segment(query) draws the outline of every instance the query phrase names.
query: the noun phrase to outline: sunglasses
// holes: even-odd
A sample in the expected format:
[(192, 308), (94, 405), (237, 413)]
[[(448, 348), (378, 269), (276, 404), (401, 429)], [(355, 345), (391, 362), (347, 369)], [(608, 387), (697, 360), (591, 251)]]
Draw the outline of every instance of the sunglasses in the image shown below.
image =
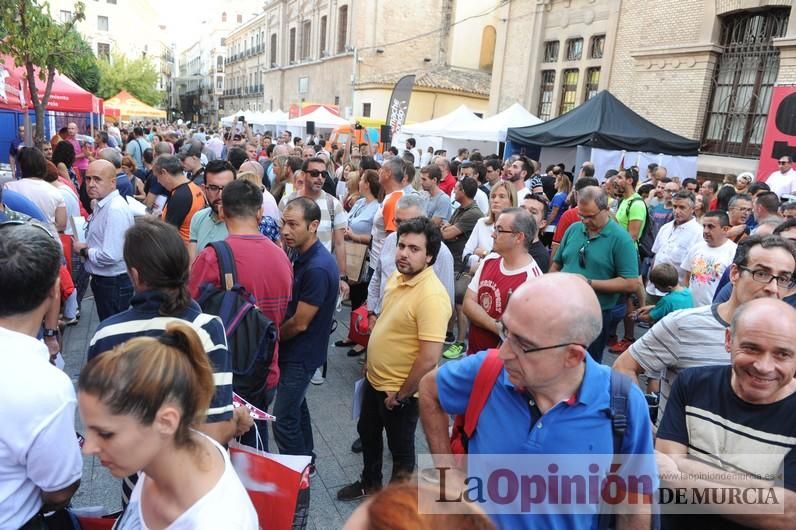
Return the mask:
[(304, 173), (314, 178), (320, 176), (323, 172), (324, 171), (314, 170), (305, 170)]
[(778, 163), (780, 165), (786, 165), (792, 163), (788, 161), (779, 160)]
[(578, 261), (581, 268), (585, 268), (587, 265), (586, 250), (592, 239), (588, 239), (581, 247), (578, 251)]

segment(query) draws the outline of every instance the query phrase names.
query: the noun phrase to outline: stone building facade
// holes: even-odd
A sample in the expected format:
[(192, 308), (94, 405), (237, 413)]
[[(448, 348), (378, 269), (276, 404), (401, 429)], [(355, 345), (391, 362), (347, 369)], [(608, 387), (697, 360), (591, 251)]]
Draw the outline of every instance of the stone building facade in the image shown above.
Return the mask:
[[(772, 86), (796, 83), (796, 19), (791, 0), (685, 0), (650, 2), (646, 0), (536, 0), (503, 4), (501, 18), (507, 30), (499, 31), (490, 98), (490, 112), (498, 112), (518, 100), (543, 119), (553, 118), (589, 97), (593, 89), (608, 89), (633, 110), (662, 127), (701, 142), (698, 170), (707, 177), (756, 170)], [(570, 54), (573, 40), (582, 39), (582, 55)], [(594, 55), (594, 39), (603, 34), (600, 57)], [(557, 55), (550, 43), (560, 41)]]

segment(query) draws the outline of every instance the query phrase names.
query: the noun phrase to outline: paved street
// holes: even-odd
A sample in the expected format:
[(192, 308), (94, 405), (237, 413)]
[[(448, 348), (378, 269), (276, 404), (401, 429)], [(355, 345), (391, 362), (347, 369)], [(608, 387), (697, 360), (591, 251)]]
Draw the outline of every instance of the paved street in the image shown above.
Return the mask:
[[(347, 335), (349, 310), (345, 305), (338, 315), (339, 327), (330, 340), (329, 365), (326, 384), (318, 386), (310, 385), (308, 396), (314, 431), (318, 472), (311, 485), (311, 518), (308, 529), (325, 530), (340, 529), (358, 504), (336, 501), (336, 492), (339, 487), (357, 479), (361, 471), (362, 463), (361, 455), (352, 453), (349, 448), (356, 437), (356, 423), (351, 420), (351, 401), (354, 381), (359, 377), (361, 367), (355, 358), (346, 357), (347, 348), (334, 348), (333, 342)], [(109, 511), (118, 510), (120, 506), (120, 481), (112, 477), (96, 457), (85, 457), (82, 483), (73, 500), (75, 507), (103, 506)], [(65, 338), (66, 371), (76, 384), (80, 369), (84, 364), (88, 344), (98, 322), (92, 299), (87, 296), (82, 305), (84, 315), (77, 326), (68, 328)], [(419, 427), (416, 435), (418, 452), (427, 452), (427, 447), (422, 431)], [(391, 460), (387, 451), (385, 455), (384, 477), (390, 477)], [(271, 451), (277, 451), (271, 435)], [(78, 418), (77, 431), (83, 431)]]

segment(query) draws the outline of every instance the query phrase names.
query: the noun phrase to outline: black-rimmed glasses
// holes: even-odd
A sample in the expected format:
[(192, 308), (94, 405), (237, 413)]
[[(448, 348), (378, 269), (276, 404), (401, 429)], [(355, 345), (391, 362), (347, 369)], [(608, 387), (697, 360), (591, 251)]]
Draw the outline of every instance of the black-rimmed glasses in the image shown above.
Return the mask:
[(498, 335), (502, 342), (509, 344), (513, 351), (520, 351), (525, 354), (535, 353), (538, 352), (572, 345), (576, 345), (586, 349), (588, 346), (575, 342), (567, 342), (543, 347), (529, 348), (525, 348), (521, 346), (516, 336), (508, 330), (502, 320), (497, 320)]
[(776, 280), (777, 286), (784, 289), (790, 289), (796, 286), (796, 281), (791, 275), (790, 277), (784, 276), (775, 276), (768, 272), (763, 270), (754, 270), (744, 266), (739, 265), (738, 268), (743, 271), (751, 273), (753, 281), (763, 284), (769, 284), (772, 280)]

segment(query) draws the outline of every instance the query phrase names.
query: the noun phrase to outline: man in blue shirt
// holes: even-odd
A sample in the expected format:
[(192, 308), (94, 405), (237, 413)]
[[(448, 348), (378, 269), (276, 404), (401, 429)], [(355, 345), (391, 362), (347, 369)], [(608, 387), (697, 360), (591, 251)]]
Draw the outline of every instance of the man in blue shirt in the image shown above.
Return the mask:
[(315, 456), (310, 417), (305, 395), (315, 370), (326, 362), (329, 336), (338, 294), (339, 276), (336, 260), (318, 239), (317, 230), (321, 220), (321, 212), (314, 200), (303, 197), (298, 197), (288, 202), (283, 213), (282, 237), (286, 245), (299, 253), (294, 263), (294, 276), (291, 300), (279, 333), (280, 339), (279, 358), (280, 378), (273, 412), (277, 419), (273, 427), (275, 440), (281, 454)]
[(18, 136), (11, 141), (9, 152), (9, 163), (16, 179), (22, 178), (21, 168), (17, 163), (17, 157), (22, 148), (24, 148), (24, 138), (25, 130), (24, 125), (20, 125), (18, 129)]
[[(479, 418), (476, 429), (469, 441), (470, 472), (474, 455), (571, 455), (611, 455), (614, 451), (612, 422), (606, 411), (611, 407), (610, 368), (598, 364), (587, 352), (587, 347), (600, 333), (602, 312), (596, 295), (583, 278), (573, 274), (553, 273), (526, 282), (513, 293), (500, 321), (502, 343), (498, 355), (503, 364)], [(455, 468), (450, 451), (447, 414), (464, 414), (479, 370), (487, 354), (482, 352), (453, 363), (448, 363), (424, 377), (420, 385), (420, 413), (430, 450), (438, 468)], [(582, 507), (560, 505), (557, 514), (541, 513), (534, 508), (520, 514), (499, 514), (496, 499), (488, 498), (481, 505), (500, 528), (596, 528), (598, 514), (584, 513)], [(634, 386), (628, 392), (627, 427), (621, 443), (621, 454), (652, 455), (653, 441), (646, 402), (640, 390)], [(619, 515), (617, 528), (649, 526), (649, 514)], [(543, 314), (539, 312), (539, 300), (555, 301)], [(524, 464), (515, 461), (513, 469), (522, 470)]]

